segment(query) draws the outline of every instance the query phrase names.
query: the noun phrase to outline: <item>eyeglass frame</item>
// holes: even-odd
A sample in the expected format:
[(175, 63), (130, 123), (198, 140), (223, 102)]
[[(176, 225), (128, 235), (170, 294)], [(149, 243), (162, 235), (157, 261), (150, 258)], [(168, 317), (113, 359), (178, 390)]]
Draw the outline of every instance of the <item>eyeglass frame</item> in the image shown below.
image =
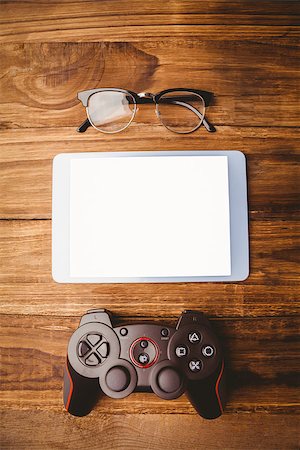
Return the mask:
[[(78, 92), (77, 96), (78, 100), (82, 103), (86, 110), (87, 115), (87, 119), (78, 127), (76, 131), (82, 133), (86, 131), (91, 126), (101, 132), (107, 134), (114, 134), (125, 130), (132, 122), (137, 111), (137, 105), (140, 104), (154, 103), (157, 115), (160, 121), (165, 128), (178, 134), (189, 134), (199, 129), (202, 124), (208, 132), (215, 132), (216, 130), (214, 126), (209, 122), (205, 116), (205, 109), (210, 103), (213, 96), (212, 92), (188, 88), (170, 88), (155, 94), (147, 92), (136, 93), (136, 92), (119, 88), (96, 88), (94, 89), (90, 89)], [(134, 100), (134, 108), (131, 119), (126, 126), (119, 130), (115, 131), (109, 131), (101, 130), (95, 126), (89, 116), (88, 107), (88, 101), (91, 96), (99, 92), (109, 92), (120, 92), (126, 94), (130, 94)], [(194, 93), (201, 97), (203, 102), (204, 110), (203, 114), (188, 104), (191, 110), (197, 111), (196, 114), (202, 116), (200, 123), (190, 131), (175, 131), (165, 125), (161, 119), (158, 107), (160, 98), (164, 95), (172, 92), (187, 92)]]

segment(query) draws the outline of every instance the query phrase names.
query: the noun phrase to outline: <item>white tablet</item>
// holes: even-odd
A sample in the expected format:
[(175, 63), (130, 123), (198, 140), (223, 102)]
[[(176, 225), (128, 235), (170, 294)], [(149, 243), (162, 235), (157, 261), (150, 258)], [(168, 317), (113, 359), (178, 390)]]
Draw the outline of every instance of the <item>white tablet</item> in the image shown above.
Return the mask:
[(237, 281), (246, 279), (249, 273), (246, 161), (243, 153), (236, 151), (158, 151), (154, 152), (117, 152), (60, 154), (55, 157), (53, 163), (52, 233), (52, 273), (55, 281), (66, 283), (174, 282), (227, 281)]

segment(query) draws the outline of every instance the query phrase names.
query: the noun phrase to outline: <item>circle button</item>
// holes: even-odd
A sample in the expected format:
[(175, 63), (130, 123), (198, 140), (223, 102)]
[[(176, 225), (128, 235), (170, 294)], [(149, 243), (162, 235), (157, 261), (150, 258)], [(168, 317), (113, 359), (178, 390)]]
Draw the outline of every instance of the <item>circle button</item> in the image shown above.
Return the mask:
[(110, 389), (115, 392), (120, 392), (124, 390), (128, 387), (130, 379), (130, 375), (127, 369), (121, 366), (118, 366), (111, 368), (106, 375), (106, 383), (109, 389)]
[(128, 334), (128, 330), (125, 328), (121, 328), (120, 331), (121, 336), (123, 336), (123, 337), (127, 335)]
[(212, 357), (214, 354), (214, 348), (212, 346), (208, 345), (204, 347), (203, 346), (202, 353), (205, 357)]
[(158, 375), (157, 380), (158, 385), (161, 390), (167, 393), (171, 393), (176, 391), (180, 388), (181, 384), (182, 383), (181, 378), (177, 371), (172, 368), (165, 368), (160, 371)]

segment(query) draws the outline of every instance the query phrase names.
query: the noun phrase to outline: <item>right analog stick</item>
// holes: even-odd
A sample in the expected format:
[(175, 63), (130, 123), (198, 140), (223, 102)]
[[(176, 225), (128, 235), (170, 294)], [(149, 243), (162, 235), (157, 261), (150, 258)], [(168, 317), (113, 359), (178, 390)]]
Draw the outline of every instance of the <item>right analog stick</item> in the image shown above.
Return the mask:
[(128, 371), (125, 367), (120, 366), (116, 366), (116, 367), (111, 368), (106, 375), (106, 383), (109, 389), (115, 392), (119, 392), (123, 391), (128, 387), (130, 380), (130, 375)]
[(168, 393), (176, 392), (180, 387), (182, 383), (182, 382), (181, 378), (179, 374), (175, 369), (169, 367), (161, 370), (158, 374), (157, 379), (157, 383), (160, 389), (165, 392)]

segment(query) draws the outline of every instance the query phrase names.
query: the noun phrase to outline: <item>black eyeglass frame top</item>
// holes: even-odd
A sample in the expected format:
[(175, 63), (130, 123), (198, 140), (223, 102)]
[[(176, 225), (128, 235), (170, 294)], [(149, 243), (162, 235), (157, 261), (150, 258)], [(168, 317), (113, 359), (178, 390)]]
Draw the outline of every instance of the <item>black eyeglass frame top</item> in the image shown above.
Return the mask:
[[(88, 106), (88, 100), (95, 93), (108, 91), (121, 92), (125, 94), (129, 94), (135, 99), (135, 109), (132, 118), (128, 124), (124, 129), (128, 127), (134, 118), (136, 111), (136, 105), (139, 104), (153, 103), (157, 106), (161, 97), (167, 93), (178, 92), (185, 92), (196, 93), (203, 99), (204, 107), (208, 107), (213, 96), (213, 93), (206, 91), (187, 88), (172, 88), (164, 90), (156, 94), (146, 92), (138, 93), (132, 91), (119, 88), (97, 88), (95, 89), (91, 89), (79, 92), (77, 96), (87, 110)], [(179, 134), (187, 134), (197, 130), (202, 124), (208, 132), (215, 132), (216, 130), (214, 126), (207, 119), (203, 114), (201, 122), (193, 130), (186, 132), (175, 132)], [(77, 129), (77, 132), (83, 133), (91, 126), (93, 125), (88, 117)], [(197, 115), (201, 114), (190, 105), (186, 104), (184, 105), (195, 112), (197, 111)], [(117, 132), (107, 132), (113, 134)], [(175, 101), (176, 97), (171, 100)]]

